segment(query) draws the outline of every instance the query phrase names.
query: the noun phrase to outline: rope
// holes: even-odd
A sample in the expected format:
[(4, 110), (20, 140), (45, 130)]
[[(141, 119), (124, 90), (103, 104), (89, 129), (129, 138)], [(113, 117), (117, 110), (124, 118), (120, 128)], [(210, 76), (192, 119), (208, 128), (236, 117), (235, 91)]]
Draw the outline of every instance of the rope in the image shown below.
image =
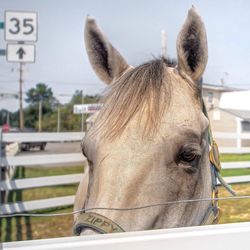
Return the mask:
[(83, 208), (83, 209), (71, 212), (59, 213), (48, 214), (46, 213), (43, 214), (39, 213), (22, 213), (4, 214), (0, 214), (0, 218), (21, 217), (52, 217), (61, 216), (72, 215), (84, 212), (86, 212), (94, 210), (99, 210), (120, 211), (127, 211), (143, 209), (162, 206), (170, 205), (175, 204), (189, 203), (196, 202), (215, 201), (236, 200), (246, 199), (250, 199), (250, 195), (246, 195), (248, 196), (234, 196), (215, 198), (208, 198), (194, 199), (188, 200), (170, 201), (162, 203), (157, 203), (149, 205), (146, 205), (128, 208), (111, 208), (103, 207)]

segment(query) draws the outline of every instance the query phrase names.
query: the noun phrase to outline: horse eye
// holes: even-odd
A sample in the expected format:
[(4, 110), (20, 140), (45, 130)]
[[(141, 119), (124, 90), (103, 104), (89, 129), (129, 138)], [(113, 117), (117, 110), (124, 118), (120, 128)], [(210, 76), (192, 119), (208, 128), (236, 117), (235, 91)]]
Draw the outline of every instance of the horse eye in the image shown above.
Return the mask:
[(197, 159), (198, 155), (193, 152), (189, 152), (186, 151), (182, 152), (179, 156), (179, 160), (183, 162), (191, 163)]

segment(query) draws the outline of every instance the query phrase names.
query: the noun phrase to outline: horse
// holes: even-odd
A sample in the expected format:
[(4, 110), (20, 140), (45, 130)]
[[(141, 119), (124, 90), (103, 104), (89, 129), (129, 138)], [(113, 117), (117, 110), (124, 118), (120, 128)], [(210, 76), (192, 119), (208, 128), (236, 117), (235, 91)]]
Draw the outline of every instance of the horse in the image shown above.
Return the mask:
[[(201, 87), (199, 82), (205, 69), (208, 57), (207, 39), (204, 23), (194, 7), (190, 9), (177, 38), (177, 62), (175, 67), (164, 58), (155, 59), (136, 67), (129, 65), (123, 57), (107, 38), (96, 23), (95, 19), (87, 17), (85, 28), (85, 41), (88, 57), (93, 68), (98, 77), (109, 85), (102, 101), (103, 106), (96, 117), (94, 123), (86, 134), (81, 143), (83, 155), (87, 158), (88, 164), (86, 168), (84, 177), (80, 183), (76, 195), (74, 207), (75, 211), (82, 210), (86, 211), (75, 216), (74, 232), (78, 235), (82, 235), (98, 233), (108, 233), (191, 226), (211, 223), (215, 222), (218, 216), (217, 203), (203, 198), (214, 197), (217, 193), (214, 181), (214, 174), (220, 166), (217, 157), (211, 167), (211, 161), (209, 155), (213, 147), (214, 156), (218, 153), (216, 147), (212, 144), (209, 122), (202, 99)], [(187, 202), (192, 200), (197, 202)]]

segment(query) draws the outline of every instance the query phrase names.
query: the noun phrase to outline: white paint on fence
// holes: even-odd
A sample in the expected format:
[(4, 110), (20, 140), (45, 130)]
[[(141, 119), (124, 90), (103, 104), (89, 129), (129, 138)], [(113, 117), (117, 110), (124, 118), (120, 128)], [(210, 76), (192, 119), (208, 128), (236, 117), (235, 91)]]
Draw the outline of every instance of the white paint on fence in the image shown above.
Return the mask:
[(233, 169), (246, 168), (250, 168), (250, 162), (248, 161), (243, 162), (245, 161), (241, 162), (223, 162), (221, 163), (222, 167), (222, 169)]
[(55, 249), (66, 250), (70, 249), (79, 250), (85, 249), (92, 250), (107, 250), (114, 249), (125, 250), (129, 249), (144, 250), (167, 250), (165, 249), (178, 250), (188, 249), (197, 250), (223, 250), (221, 249), (230, 250), (249, 250), (250, 240), (250, 222), (240, 223), (204, 226), (169, 229), (153, 230), (149, 231), (131, 232), (112, 234), (98, 235), (79, 237), (69, 237), (50, 239), (26, 241), (3, 243), (3, 250), (31, 250), (35, 249), (40, 250), (57, 250)]
[(77, 141), (81, 141), (85, 134), (84, 132), (62, 132), (58, 133), (52, 132), (43, 132), (37, 133), (39, 132), (29, 133), (25, 133), (19, 132), (21, 133), (3, 133), (3, 142), (50, 142)]
[(250, 153), (250, 147), (244, 147), (240, 148), (232, 147), (219, 147), (219, 152), (225, 154), (245, 154)]
[(250, 139), (250, 133), (237, 133), (221, 132), (213, 132), (213, 134), (214, 138), (225, 139), (239, 139), (237, 138), (244, 139)]
[(228, 177), (224, 177), (224, 180), (229, 184), (233, 184), (246, 183), (250, 182), (250, 175), (247, 175), (243, 176), (236, 176)]
[(74, 195), (70, 195), (72, 196), (67, 196), (52, 198), (37, 200), (19, 202), (11, 203), (0, 205), (0, 214), (8, 214), (24, 212), (28, 211), (39, 210), (58, 207), (72, 205), (74, 202)]
[[(19, 202), (15, 203), (3, 204), (5, 205), (0, 206), (0, 213), (6, 214), (11, 213), (16, 213), (35, 210), (51, 208), (67, 205), (73, 205), (74, 198), (70, 199), (68, 195), (64, 197), (59, 197), (59, 199), (53, 198), (41, 200)], [(229, 183), (229, 184), (244, 183), (250, 182), (250, 175), (246, 175), (248, 176), (226, 177), (225, 176), (225, 181)], [(72, 182), (70, 183), (75, 183), (79, 181), (82, 175), (81, 174), (73, 176), (73, 174), (68, 180)], [(22, 189), (22, 187), (19, 188), (17, 185), (13, 187), (11, 184), (5, 183), (6, 184), (1, 184), (0, 187), (5, 188), (18, 189)], [(59, 177), (58, 184), (59, 185), (66, 183), (69, 176), (65, 175), (65, 179), (64, 180), (64, 176)], [(25, 184), (25, 179), (23, 179), (23, 182), (17, 182), (20, 186), (22, 185), (26, 188), (28, 188), (29, 184), (30, 183)], [(43, 177), (45, 182), (46, 180), (44, 179), (49, 178), (48, 182), (51, 182), (47, 184), (52, 184), (53, 179), (52, 177)], [(40, 187), (40, 185), (38, 184), (34, 184), (35, 186), (30, 187), (30, 188), (35, 187)], [(47, 185), (43, 182), (41, 182), (41, 186)], [(40, 179), (38, 178), (33, 178), (36, 179)]]
[(0, 191), (4, 191), (18, 190), (23, 189), (21, 190), (27, 189), (44, 187), (62, 185), (67, 185), (76, 183), (80, 182), (80, 180), (83, 175), (84, 174), (70, 174), (70, 175), (50, 176), (43, 177), (29, 178), (11, 180), (1, 181), (0, 184)]
[(86, 159), (81, 153), (69, 153), (65, 154), (54, 154), (38, 155), (32, 156), (34, 155), (13, 156), (9, 156), (5, 158), (2, 159), (2, 166), (41, 166), (39, 167), (46, 166), (56, 166), (61, 165), (59, 166), (78, 165), (83, 165)]

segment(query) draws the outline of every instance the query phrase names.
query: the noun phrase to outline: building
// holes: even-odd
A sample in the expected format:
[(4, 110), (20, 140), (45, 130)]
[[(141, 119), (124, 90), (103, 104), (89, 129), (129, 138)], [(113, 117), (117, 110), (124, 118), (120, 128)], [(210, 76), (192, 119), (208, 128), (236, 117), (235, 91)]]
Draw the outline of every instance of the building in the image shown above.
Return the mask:
[[(250, 91), (242, 90), (221, 86), (212, 85), (208, 84), (203, 84), (203, 96), (205, 104), (207, 109), (212, 131), (216, 132), (233, 133), (240, 135), (243, 133), (250, 133)], [(222, 147), (250, 147), (250, 140), (245, 140), (237, 139), (236, 136), (235, 139), (217, 139), (218, 145)]]
[(239, 89), (224, 86), (220, 85), (215, 85), (202, 83), (202, 94), (205, 105), (208, 111), (214, 108), (214, 107), (218, 107), (219, 105), (222, 94), (224, 93), (236, 91)]

